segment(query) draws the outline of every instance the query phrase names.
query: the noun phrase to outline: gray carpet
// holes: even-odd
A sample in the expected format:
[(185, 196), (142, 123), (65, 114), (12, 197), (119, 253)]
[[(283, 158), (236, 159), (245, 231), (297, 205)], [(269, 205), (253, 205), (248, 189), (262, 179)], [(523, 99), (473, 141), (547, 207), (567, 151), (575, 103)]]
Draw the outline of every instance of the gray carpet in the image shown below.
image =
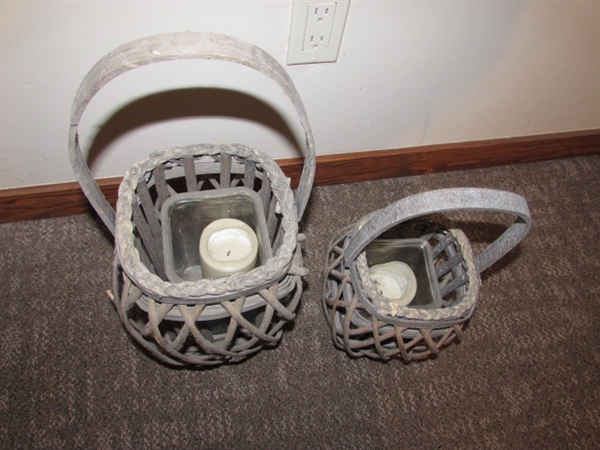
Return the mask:
[[(277, 348), (264, 350), (243, 363), (208, 370), (172, 369), (152, 360), (128, 339), (105, 292), (110, 286), (112, 241), (96, 218), (86, 215), (0, 226), (1, 333), (0, 448), (177, 449), (451, 449), (600, 448), (600, 155), (514, 166), (315, 188), (303, 225), (308, 237), (305, 247), (305, 264), (311, 271), (296, 321)], [(485, 273), (479, 304), (466, 330), (463, 342), (446, 347), (435, 360), (406, 364), (398, 359), (385, 363), (353, 358), (334, 348), (321, 307), (322, 268), (327, 245), (335, 230), (352, 223), (370, 211), (410, 194), (439, 187), (477, 186), (512, 190), (528, 198), (535, 228), (515, 250)], [(494, 238), (505, 218), (461, 213), (455, 218), (479, 248)]]

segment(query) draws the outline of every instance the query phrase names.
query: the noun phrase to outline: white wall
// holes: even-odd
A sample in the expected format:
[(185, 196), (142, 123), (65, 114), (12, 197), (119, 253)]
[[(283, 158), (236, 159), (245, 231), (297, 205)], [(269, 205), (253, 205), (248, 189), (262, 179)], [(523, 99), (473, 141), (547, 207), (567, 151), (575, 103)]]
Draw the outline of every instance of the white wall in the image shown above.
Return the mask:
[[(338, 63), (286, 67), (305, 101), (319, 154), (373, 150), (598, 128), (600, 124), (600, 1), (364, 1), (352, 0)], [(108, 1), (84, 2), (1, 2), (1, 69), (2, 73), (0, 189), (75, 180), (67, 156), (67, 134), (71, 103), (82, 79), (98, 58), (132, 39), (164, 32), (194, 30), (221, 32), (239, 37), (262, 47), (285, 64), (292, 1), (250, 2), (116, 2)], [(90, 164), (96, 177), (121, 176), (130, 165), (152, 151), (171, 146), (203, 142), (241, 142), (268, 152), (275, 158), (297, 156), (293, 139), (299, 132), (290, 104), (270, 81), (244, 67), (209, 61), (168, 63), (135, 70), (110, 83), (91, 104), (80, 127), (84, 144), (92, 147)], [(213, 88), (155, 95), (149, 94), (195, 86)], [(243, 92), (222, 91), (214, 88), (227, 88)]]

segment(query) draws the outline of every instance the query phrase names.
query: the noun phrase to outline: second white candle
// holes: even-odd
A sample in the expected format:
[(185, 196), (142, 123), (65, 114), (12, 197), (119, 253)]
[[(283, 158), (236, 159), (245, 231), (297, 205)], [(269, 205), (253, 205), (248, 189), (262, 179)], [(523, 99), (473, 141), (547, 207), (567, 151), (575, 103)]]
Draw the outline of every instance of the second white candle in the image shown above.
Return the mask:
[(370, 268), (370, 278), (375, 282), (380, 293), (384, 297), (392, 304), (396, 306), (408, 306), (416, 295), (417, 283), (415, 275), (411, 268), (405, 263), (398, 261), (392, 261), (387, 263), (376, 265)]

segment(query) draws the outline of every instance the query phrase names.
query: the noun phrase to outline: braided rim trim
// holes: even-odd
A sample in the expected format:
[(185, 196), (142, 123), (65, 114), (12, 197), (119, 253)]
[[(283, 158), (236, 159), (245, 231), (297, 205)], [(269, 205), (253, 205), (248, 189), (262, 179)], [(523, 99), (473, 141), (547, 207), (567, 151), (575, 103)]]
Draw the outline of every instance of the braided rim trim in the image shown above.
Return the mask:
[[(424, 309), (404, 307), (398, 307), (397, 312), (395, 316), (388, 316), (388, 318), (413, 319), (417, 320), (434, 321), (434, 322), (455, 319), (466, 319), (472, 314), (477, 300), (481, 281), (477, 270), (473, 253), (468, 239), (464, 233), (457, 229), (449, 230), (456, 239), (460, 247), (466, 265), (469, 278), (469, 287), (462, 300), (456, 305), (452, 307), (428, 310)], [(385, 302), (375, 285), (369, 276), (369, 271), (365, 252), (361, 252), (356, 261), (356, 267), (360, 279), (356, 287), (358, 289), (363, 289), (366, 297), (376, 304)], [(378, 314), (381, 319), (385, 320), (386, 315)]]
[[(153, 154), (131, 167), (126, 173), (119, 189), (115, 227), (115, 246), (124, 271), (144, 292), (153, 297), (165, 297), (185, 299), (197, 299), (201, 297), (221, 296), (273, 283), (285, 276), (289, 269), (296, 244), (298, 232), (298, 222), (294, 196), (290, 186), (290, 179), (286, 177), (280, 168), (269, 156), (251, 148), (238, 144), (201, 144), (170, 148)], [(228, 277), (212, 280), (204, 279), (193, 282), (173, 283), (164, 280), (149, 271), (141, 261), (139, 253), (134, 245), (134, 233), (135, 225), (132, 220), (132, 205), (136, 198), (135, 190), (140, 179), (153, 169), (169, 160), (178, 159), (188, 156), (212, 156), (223, 154), (250, 159), (259, 165), (270, 179), (272, 192), (279, 202), (282, 219), (281, 225), (285, 232), (281, 245), (276, 254), (260, 266), (246, 273), (239, 273)]]

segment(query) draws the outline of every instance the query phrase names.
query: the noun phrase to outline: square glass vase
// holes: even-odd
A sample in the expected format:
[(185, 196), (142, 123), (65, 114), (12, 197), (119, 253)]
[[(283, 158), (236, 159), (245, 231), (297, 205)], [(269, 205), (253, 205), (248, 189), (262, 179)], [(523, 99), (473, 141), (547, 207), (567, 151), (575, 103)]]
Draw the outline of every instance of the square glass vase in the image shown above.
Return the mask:
[(174, 195), (164, 202), (161, 213), (161, 221), (165, 270), (167, 278), (174, 283), (189, 281), (197, 281), (203, 278), (200, 260), (199, 242), (202, 232), (209, 224), (218, 219), (227, 218), (237, 219), (247, 224), (256, 234), (258, 241), (258, 249), (256, 267), (261, 265), (272, 256), (272, 251), (261, 197), (253, 190), (241, 187), (182, 193)]
[(442, 300), (435, 270), (431, 247), (425, 239), (375, 239), (365, 249), (368, 267), (395, 261), (399, 261), (408, 265), (414, 273), (417, 281), (417, 290), (414, 298), (406, 307), (426, 309), (434, 309), (442, 307)]

